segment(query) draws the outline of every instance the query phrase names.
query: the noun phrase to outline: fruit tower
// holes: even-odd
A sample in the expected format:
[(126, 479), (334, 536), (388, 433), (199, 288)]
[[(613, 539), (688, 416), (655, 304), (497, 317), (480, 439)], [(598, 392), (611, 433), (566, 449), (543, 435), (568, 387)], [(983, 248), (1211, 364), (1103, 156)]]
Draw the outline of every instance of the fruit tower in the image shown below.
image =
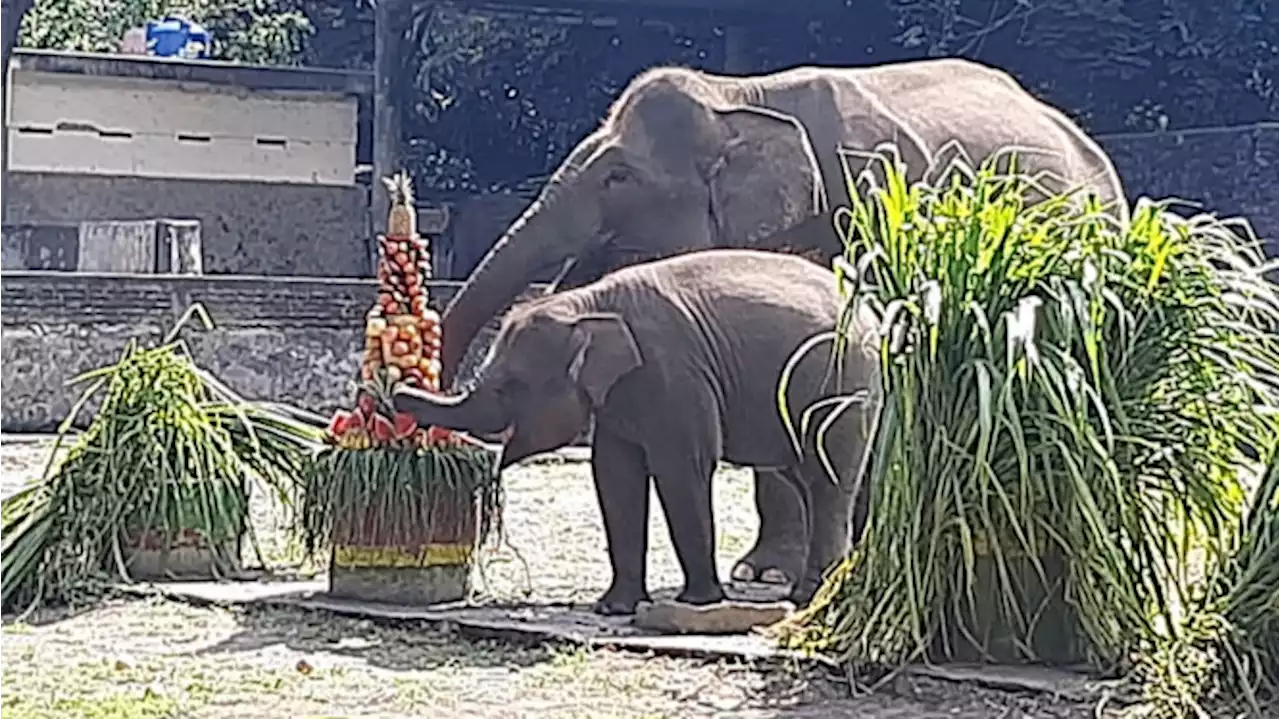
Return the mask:
[(377, 275), (380, 287), (376, 303), (367, 312), (365, 326), (365, 347), (361, 370), (362, 387), (358, 394), (356, 410), (336, 413), (328, 431), (343, 448), (359, 449), (388, 444), (421, 446), (456, 443), (460, 440), (453, 432), (438, 428), (419, 428), (411, 414), (393, 412), (390, 399), (394, 387), (401, 384), (430, 391), (439, 391), (441, 333), (439, 314), (429, 307), (428, 282), (432, 276), (428, 242), (417, 234), (411, 184), (407, 174), (403, 173), (383, 180), (391, 199), (386, 236), (379, 236), (379, 256)]
[(500, 521), (502, 503), (491, 451), (446, 429), (418, 426), (412, 414), (395, 412), (392, 396), (394, 387), (406, 385), (439, 392), (441, 334), (438, 314), (428, 307), (429, 256), (427, 242), (416, 234), (410, 181), (404, 173), (384, 182), (392, 198), (386, 235), (379, 238), (379, 296), (365, 317), (363, 358), (354, 409), (336, 412), (329, 425), (329, 446), (321, 451), (310, 468), (299, 519), (307, 548), (331, 545), (330, 592), (336, 595), (403, 604), (426, 604), (461, 599), (468, 589), (475, 548)]

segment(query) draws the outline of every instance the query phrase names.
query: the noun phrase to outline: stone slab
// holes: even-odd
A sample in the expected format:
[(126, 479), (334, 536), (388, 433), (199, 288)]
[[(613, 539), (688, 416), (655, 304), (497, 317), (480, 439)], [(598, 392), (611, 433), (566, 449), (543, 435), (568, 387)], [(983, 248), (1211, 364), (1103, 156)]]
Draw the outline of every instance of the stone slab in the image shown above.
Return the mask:
[(633, 623), (638, 628), (649, 629), (661, 634), (713, 634), (717, 635), (750, 633), (755, 627), (767, 627), (783, 620), (795, 609), (793, 604), (783, 601), (765, 602), (728, 600), (707, 605), (697, 606), (670, 600), (661, 600), (653, 603), (643, 603), (637, 609)]
[[(175, 599), (222, 605), (288, 606), (360, 617), (398, 621), (419, 621), (449, 626), (464, 634), (524, 642), (556, 641), (593, 647), (608, 647), (698, 658), (762, 661), (785, 660), (832, 666), (830, 660), (780, 648), (760, 633), (730, 635), (664, 634), (643, 630), (633, 625), (630, 617), (605, 617), (592, 613), (588, 605), (562, 604), (469, 605), (463, 602), (425, 607), (413, 607), (340, 598), (329, 595), (327, 577), (298, 581), (218, 582), (172, 582), (123, 586), (123, 590), (138, 593), (157, 592)], [(980, 664), (916, 665), (905, 668), (905, 674), (1006, 690), (1050, 695), (1078, 701), (1097, 701), (1105, 697), (1123, 697), (1123, 686), (1119, 681), (1101, 680), (1081, 672), (1043, 666), (1005, 666)], [(731, 598), (770, 601), (777, 590), (729, 585), (726, 589)]]
[(1040, 693), (1075, 701), (1095, 701), (1106, 695), (1121, 697), (1127, 692), (1122, 681), (1098, 679), (1080, 671), (1074, 671), (1045, 666), (1023, 665), (946, 664), (942, 665), (915, 665), (910, 668), (911, 674), (960, 683), (976, 684), (997, 689)]

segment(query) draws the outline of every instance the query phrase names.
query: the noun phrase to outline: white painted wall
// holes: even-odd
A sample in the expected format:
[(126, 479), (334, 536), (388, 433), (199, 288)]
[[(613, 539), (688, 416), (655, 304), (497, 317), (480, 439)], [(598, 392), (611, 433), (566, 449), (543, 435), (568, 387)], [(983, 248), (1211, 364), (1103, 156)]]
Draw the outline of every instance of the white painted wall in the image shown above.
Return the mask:
[(13, 68), (8, 132), (9, 170), (159, 177), (266, 181), (334, 185), (354, 185), (357, 121), (357, 98), (337, 94), (266, 91), (152, 79), (39, 72)]

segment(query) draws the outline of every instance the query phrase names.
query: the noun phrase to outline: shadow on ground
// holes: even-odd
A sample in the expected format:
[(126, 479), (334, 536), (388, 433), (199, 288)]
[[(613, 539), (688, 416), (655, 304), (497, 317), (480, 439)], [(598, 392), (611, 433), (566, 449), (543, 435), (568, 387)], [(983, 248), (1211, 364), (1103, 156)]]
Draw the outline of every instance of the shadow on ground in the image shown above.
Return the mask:
[(250, 607), (236, 612), (239, 630), (228, 638), (198, 651), (198, 656), (252, 652), (279, 645), (294, 651), (310, 654), (331, 654), (360, 660), (381, 668), (399, 671), (413, 670), (421, 671), (453, 666), (518, 669), (552, 659), (550, 648), (545, 646), (527, 647), (513, 646), (508, 642), (470, 639), (459, 635), (449, 627), (417, 621), (377, 621), (336, 616), (328, 612), (286, 608)]
[[(585, 661), (583, 649), (542, 642), (532, 646), (511, 641), (476, 639), (461, 635), (447, 627), (422, 622), (358, 619), (338, 616), (327, 612), (288, 608), (257, 607), (238, 611), (235, 619), (241, 628), (229, 637), (193, 653), (200, 658), (260, 652), (279, 646), (304, 656), (336, 655), (388, 670), (421, 672), (434, 670), (503, 669), (514, 673), (532, 667)], [(719, 713), (725, 711), (758, 717), (797, 718), (844, 715), (838, 706), (848, 692), (830, 677), (782, 661), (719, 664), (720, 669), (700, 685), (683, 690), (677, 700), (690, 709)], [(597, 654), (655, 663), (652, 671), (669, 671), (668, 661), (650, 654), (601, 650)], [(737, 690), (726, 693), (727, 685), (734, 685)], [(709, 661), (702, 664), (711, 668), (718, 663)]]
[(111, 583), (102, 582), (101, 584), (88, 583), (71, 602), (59, 605), (45, 605), (33, 610), (25, 606), (17, 606), (7, 610), (0, 617), (0, 625), (7, 627), (18, 624), (25, 624), (34, 627), (43, 627), (74, 619), (100, 609), (108, 603), (126, 603), (146, 600), (144, 596), (119, 592)]

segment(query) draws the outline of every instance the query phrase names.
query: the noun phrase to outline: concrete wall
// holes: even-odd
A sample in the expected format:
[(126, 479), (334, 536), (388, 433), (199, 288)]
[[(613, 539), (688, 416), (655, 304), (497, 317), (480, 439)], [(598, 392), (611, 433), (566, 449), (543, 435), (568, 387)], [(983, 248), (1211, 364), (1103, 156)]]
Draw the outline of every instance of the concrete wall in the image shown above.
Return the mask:
[(238, 93), (226, 88), (194, 87), (178, 83), (139, 79), (68, 76), (51, 73), (15, 72), (12, 90), (12, 115), (9, 128), (10, 168), (16, 170), (166, 177), (237, 179), (343, 185), (353, 184), (355, 172), (356, 98), (320, 94)]
[[(134, 56), (110, 56), (22, 51), (16, 54), (11, 76), (8, 126), (9, 170), (21, 171), (200, 179), (228, 179), (351, 186), (355, 182), (358, 98), (367, 90), (368, 78), (352, 73), (300, 70), (272, 73), (259, 68), (204, 61), (197, 62)], [(175, 66), (191, 66), (174, 72)]]
[(1160, 133), (1147, 133), (1104, 136), (1099, 139), (1115, 163), (1131, 200), (1143, 196), (1159, 199), (1174, 197), (1199, 203), (1203, 209), (1224, 217), (1242, 217), (1249, 220), (1256, 235), (1267, 240), (1270, 253), (1275, 256), (1280, 232), (1277, 219), (1280, 215), (1280, 187), (1276, 181), (1280, 171), (1280, 126), (1269, 123), (1245, 127), (1210, 128)]
[(12, 93), (4, 135), (8, 146), (3, 222), (6, 227), (75, 225), (83, 221), (190, 219), (201, 221), (205, 273), (339, 277), (371, 276), (366, 187), (355, 185), (359, 103), (371, 97), (373, 78), (369, 72), (253, 66), (138, 56), (85, 54), (19, 49), (11, 61)]
[(89, 220), (142, 220), (162, 217), (200, 220), (205, 274), (295, 275), (325, 277), (365, 277), (371, 275), (367, 225), (367, 195), (366, 188), (278, 183), (109, 176), (82, 174), (13, 172), (9, 176), (6, 225), (67, 225)]
[[(184, 334), (197, 361), (247, 398), (278, 401), (325, 413), (350, 403), (350, 382), (358, 377), (364, 315), (377, 293), (374, 281), (244, 277), (200, 278), (75, 274), (55, 272), (6, 272), (0, 275), (0, 302), (3, 306), (0, 376), (4, 391), (0, 429), (6, 432), (51, 432), (71, 409), (82, 388), (66, 388), (66, 382), (78, 374), (114, 362), (131, 338), (150, 346), (159, 340), (193, 302), (200, 301), (212, 316), (216, 329), (207, 332), (194, 323)], [(494, 334), (491, 326), (464, 362), (463, 374), (468, 376)], [(447, 301), (458, 284), (441, 282), (432, 284), (431, 294), (437, 306)]]

